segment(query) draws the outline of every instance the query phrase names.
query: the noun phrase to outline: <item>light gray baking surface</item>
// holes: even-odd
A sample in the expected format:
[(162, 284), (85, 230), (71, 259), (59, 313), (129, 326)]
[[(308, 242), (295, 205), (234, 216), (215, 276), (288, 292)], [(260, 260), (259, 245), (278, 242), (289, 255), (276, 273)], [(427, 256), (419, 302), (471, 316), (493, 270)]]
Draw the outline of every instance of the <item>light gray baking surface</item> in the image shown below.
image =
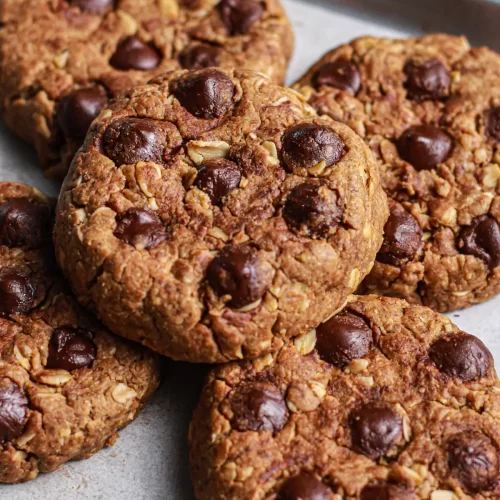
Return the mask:
[[(58, 472), (40, 475), (34, 482), (13, 486), (0, 486), (0, 500), (63, 500), (86, 499), (155, 500), (193, 500), (188, 471), (186, 436), (190, 415), (195, 404), (204, 368), (166, 361), (167, 375), (163, 385), (151, 403), (134, 423), (121, 432), (121, 437), (112, 448), (101, 451), (89, 460), (67, 464)], [(406, 24), (403, 32), (369, 20), (374, 15), (370, 9), (363, 10), (361, 18), (350, 14), (352, 5), (364, 3), (360, 0), (315, 2), (284, 0), (296, 31), (296, 50), (289, 74), (289, 82), (293, 81), (317, 58), (335, 45), (361, 35), (396, 36), (419, 32), (419, 26), (431, 26), (435, 30), (440, 29), (435, 13), (429, 10), (429, 22), (422, 25), (425, 20), (421, 15)], [(35, 158), (31, 150), (11, 135), (0, 124), (0, 180), (15, 180), (30, 183), (52, 194), (56, 194), (56, 186), (46, 180), (37, 168)], [(463, 329), (482, 338), (496, 358), (500, 361), (500, 297), (495, 300), (451, 315), (454, 321)], [(342, 14), (322, 8), (321, 3), (342, 5)], [(363, 2), (371, 5), (395, 3), (394, 0)], [(399, 0), (399, 16), (407, 2)], [(434, 4), (441, 4), (440, 0), (434, 0)], [(378, 10), (379, 16), (385, 10)], [(345, 8), (350, 2), (351, 8)]]

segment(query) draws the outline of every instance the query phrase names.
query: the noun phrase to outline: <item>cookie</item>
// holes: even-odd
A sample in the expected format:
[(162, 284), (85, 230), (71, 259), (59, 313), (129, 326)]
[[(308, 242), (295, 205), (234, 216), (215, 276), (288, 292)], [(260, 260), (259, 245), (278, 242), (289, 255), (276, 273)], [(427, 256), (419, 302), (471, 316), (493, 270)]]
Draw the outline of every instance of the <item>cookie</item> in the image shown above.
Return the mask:
[(264, 72), (277, 82), (282, 83), (293, 47), (292, 29), (279, 0), (67, 0), (4, 0), (0, 9), (0, 105), (6, 122), (11, 129), (36, 148), (42, 166), (50, 176), (63, 178), (73, 156), (82, 143), (89, 125), (109, 100), (123, 90), (145, 82), (160, 73), (180, 68), (197, 69), (209, 66), (242, 67)]
[(495, 372), (491, 354), (481, 340), (458, 329), (448, 318), (421, 305), (411, 305), (402, 299), (372, 296), (352, 297), (343, 311), (303, 336), (286, 345), (277, 353), (246, 362), (234, 362), (214, 369), (208, 377), (192, 421), (189, 434), (192, 476), (198, 499), (339, 500), (421, 500), (495, 499), (500, 497), (500, 384)]
[(116, 432), (134, 419), (159, 384), (159, 372), (156, 358), (145, 349), (113, 336), (80, 308), (69, 292), (57, 269), (50, 239), (53, 216), (53, 203), (36, 189), (22, 184), (2, 182), (0, 186), (0, 483), (17, 483), (33, 479), (41, 472), (53, 471), (69, 460), (87, 458), (103, 447), (114, 443), (118, 436)]
[(294, 87), (306, 95), (309, 103), (319, 112), (343, 121), (364, 138), (382, 164), (383, 185), (390, 198), (390, 217), (385, 228), (385, 240), (373, 270), (359, 291), (401, 297), (413, 303), (427, 305), (440, 312), (458, 309), (487, 300), (500, 292), (500, 204), (498, 180), (500, 176), (500, 56), (487, 48), (471, 48), (465, 39), (444, 35), (430, 35), (422, 38), (394, 40), (365, 37), (340, 47), (325, 55)]
[(210, 363), (257, 356), (279, 349), (284, 341), (312, 328), (339, 308), (369, 270), (382, 241), (382, 228), (387, 215), (385, 196), (380, 186), (377, 164), (363, 141), (344, 124), (318, 117), (294, 91), (273, 84), (267, 77), (250, 71), (208, 69), (196, 71), (179, 71), (157, 78), (148, 85), (128, 91), (107, 108), (93, 124), (82, 150), (75, 158), (63, 186), (57, 212), (55, 239), (58, 259), (80, 302), (95, 312), (111, 330), (175, 359)]

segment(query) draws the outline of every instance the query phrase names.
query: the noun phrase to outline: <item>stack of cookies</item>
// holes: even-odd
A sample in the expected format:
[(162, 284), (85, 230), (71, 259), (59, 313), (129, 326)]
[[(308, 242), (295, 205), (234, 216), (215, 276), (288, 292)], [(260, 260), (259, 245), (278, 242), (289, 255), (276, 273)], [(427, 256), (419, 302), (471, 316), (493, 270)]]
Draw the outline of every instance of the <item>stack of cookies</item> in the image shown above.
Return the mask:
[(500, 58), (489, 49), (471, 49), (465, 39), (441, 34), (406, 40), (363, 38), (329, 52), (291, 88), (281, 87), (294, 42), (291, 27), (278, 0), (6, 1), (0, 10), (0, 99), (5, 120), (13, 130), (35, 146), (47, 174), (64, 179), (57, 205), (34, 188), (10, 182), (0, 183), (0, 439), (0, 482), (17, 483), (56, 469), (67, 460), (85, 458), (117, 439), (117, 431), (135, 417), (159, 384), (158, 354), (192, 363), (218, 364), (208, 375), (189, 432), (193, 485), (198, 499), (315, 500), (500, 499), (500, 387), (491, 353), (479, 339), (462, 331), (441, 313), (487, 300), (500, 292)]

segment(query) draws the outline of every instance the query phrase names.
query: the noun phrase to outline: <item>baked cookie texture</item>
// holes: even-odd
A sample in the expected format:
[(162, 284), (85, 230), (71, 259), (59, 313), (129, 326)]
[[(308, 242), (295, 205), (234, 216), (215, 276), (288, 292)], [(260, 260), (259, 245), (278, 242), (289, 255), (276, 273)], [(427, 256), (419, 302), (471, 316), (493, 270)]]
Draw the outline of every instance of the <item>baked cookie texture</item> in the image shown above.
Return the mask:
[(36, 189), (22, 184), (2, 182), (0, 186), (0, 483), (17, 483), (33, 479), (41, 472), (53, 471), (69, 460), (87, 458), (103, 447), (114, 443), (118, 436), (117, 431), (132, 421), (158, 386), (159, 372), (156, 357), (145, 349), (113, 336), (82, 310), (68, 291), (56, 267), (50, 236), (53, 217), (53, 203)]
[(154, 79), (149, 85), (126, 92), (102, 112), (91, 128), (84, 146), (74, 160), (64, 184), (58, 205), (55, 236), (58, 260), (81, 303), (95, 312), (111, 330), (176, 359), (211, 363), (258, 356), (279, 349), (284, 341), (312, 328), (340, 307), (371, 267), (382, 240), (382, 228), (388, 213), (376, 162), (364, 142), (345, 125), (326, 118), (321, 120), (296, 92), (273, 84), (268, 78), (255, 72), (208, 69), (193, 72), (179, 71)]
[(74, 155), (82, 143), (90, 123), (109, 100), (123, 90), (145, 82), (160, 73), (181, 68), (198, 69), (209, 66), (242, 67), (264, 72), (277, 82), (282, 84), (293, 47), (293, 31), (279, 0), (3, 0), (0, 6), (0, 106), (7, 124), (16, 134), (35, 146), (42, 166), (50, 176), (63, 178)]
[(382, 164), (382, 183), (391, 200), (389, 221), (385, 227), (385, 241), (372, 272), (362, 285), (360, 292), (399, 296), (413, 303), (423, 304), (441, 312), (458, 309), (487, 300), (500, 292), (500, 204), (498, 180), (500, 176), (500, 55), (486, 48), (470, 48), (466, 39), (437, 34), (409, 40), (394, 40), (365, 37), (333, 50), (316, 63), (294, 87), (305, 94), (308, 101), (318, 112), (345, 122), (364, 138)]
[(373, 296), (353, 297), (343, 311), (310, 332), (285, 345), (279, 352), (246, 362), (235, 362), (215, 368), (208, 376), (190, 427), (189, 438), (193, 481), (197, 498), (205, 500), (218, 499), (417, 500), (497, 499), (500, 495), (500, 387), (490, 352), (478, 338), (461, 331), (447, 318), (424, 306), (412, 305), (401, 299)]

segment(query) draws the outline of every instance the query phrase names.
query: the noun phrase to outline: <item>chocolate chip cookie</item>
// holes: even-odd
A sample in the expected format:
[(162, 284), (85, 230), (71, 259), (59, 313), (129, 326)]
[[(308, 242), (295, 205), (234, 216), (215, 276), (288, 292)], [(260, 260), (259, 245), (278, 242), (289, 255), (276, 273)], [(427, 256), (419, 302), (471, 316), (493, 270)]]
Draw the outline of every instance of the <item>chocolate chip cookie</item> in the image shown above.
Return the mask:
[(37, 190), (22, 184), (1, 182), (0, 187), (0, 483), (17, 483), (33, 479), (41, 472), (53, 471), (69, 460), (87, 458), (106, 445), (112, 445), (118, 436), (115, 432), (131, 422), (156, 388), (159, 380), (157, 361), (147, 350), (112, 335), (79, 308), (67, 289), (57, 270), (50, 239), (53, 217), (53, 204)]
[(75, 158), (63, 186), (58, 207), (55, 237), (58, 259), (81, 303), (95, 311), (111, 330), (173, 358), (198, 362), (224, 362), (231, 359), (250, 358), (279, 349), (285, 340), (309, 330), (340, 307), (370, 269), (382, 240), (382, 229), (387, 215), (385, 196), (379, 182), (377, 163), (362, 140), (347, 126), (327, 118), (321, 120), (296, 92), (274, 84), (264, 75), (248, 71), (209, 69), (177, 72), (154, 79), (149, 85), (128, 91), (107, 108), (93, 124), (83, 148)]
[(487, 48), (471, 48), (465, 39), (444, 35), (430, 35), (422, 38), (403, 40), (362, 38), (329, 52), (294, 87), (305, 94), (309, 103), (318, 111), (345, 122), (364, 138), (381, 162), (383, 185), (390, 198), (390, 217), (385, 228), (385, 239), (372, 273), (364, 282), (360, 291), (402, 297), (413, 303), (420, 303), (441, 311), (454, 310), (487, 300), (500, 292), (500, 118), (500, 56)]
[(0, 108), (9, 127), (36, 148), (42, 166), (50, 176), (63, 177), (74, 154), (81, 145), (90, 124), (107, 102), (121, 91), (138, 84), (144, 84), (151, 78), (163, 72), (181, 68), (198, 69), (210, 66), (243, 67), (266, 73), (279, 83), (283, 81), (293, 46), (293, 36), (291, 27), (279, 0), (43, 0), (3, 0), (0, 9)]
[(310, 332), (285, 345), (279, 352), (246, 362), (234, 362), (214, 369), (208, 377), (192, 421), (189, 435), (193, 481), (198, 499), (340, 500), (345, 499), (374, 500), (421, 500), (496, 499), (500, 497), (500, 383), (495, 372), (492, 356), (481, 340), (458, 329), (448, 318), (420, 305), (412, 305), (401, 299), (373, 296), (351, 297), (345, 309)]

